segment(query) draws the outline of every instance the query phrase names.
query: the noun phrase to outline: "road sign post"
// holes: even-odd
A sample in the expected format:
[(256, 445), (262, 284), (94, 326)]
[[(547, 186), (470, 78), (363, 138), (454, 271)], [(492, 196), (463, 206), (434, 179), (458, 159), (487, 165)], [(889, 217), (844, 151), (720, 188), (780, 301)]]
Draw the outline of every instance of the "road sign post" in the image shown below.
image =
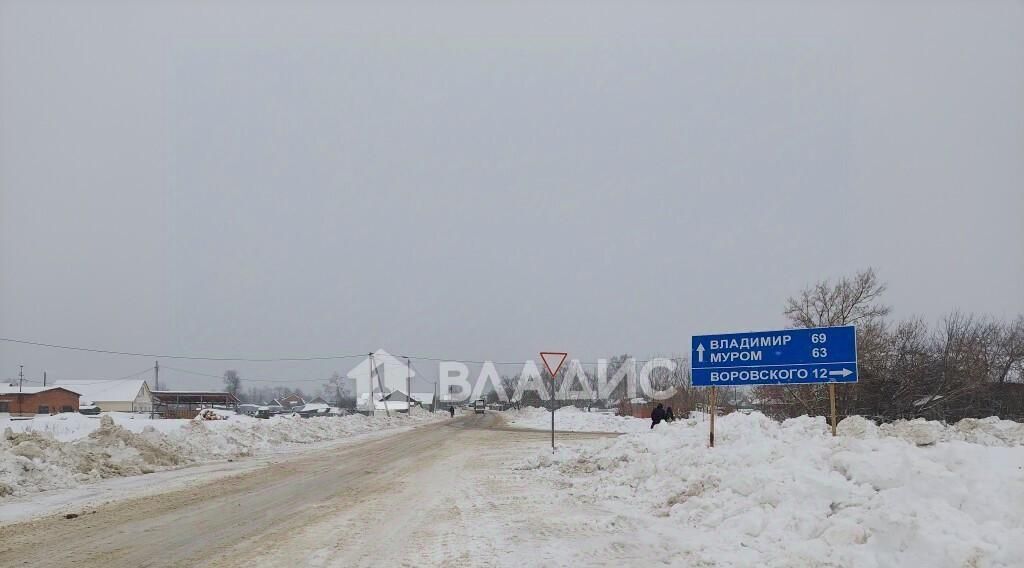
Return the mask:
[(709, 424), (709, 447), (713, 448), (715, 440), (714, 423), (715, 425), (715, 417), (717, 410), (717, 396), (716, 387), (712, 386), (710, 389), (709, 400), (710, 413)]
[(568, 353), (562, 352), (540, 352), (541, 359), (551, 377), (551, 398), (550, 402), (551, 422), (551, 442), (553, 453), (555, 449), (555, 420), (554, 416), (555, 408), (555, 378), (566, 358)]
[(837, 434), (837, 424), (836, 401), (835, 383), (829, 383), (829, 392), (830, 402), (831, 418), (830, 422), (832, 435), (834, 438)]
[[(726, 386), (829, 384), (832, 432), (835, 436), (837, 418), (835, 396), (835, 383), (855, 383), (858, 379), (855, 326), (841, 326), (692, 336), (691, 352), (692, 386), (711, 386), (711, 400), (715, 400), (715, 387)], [(714, 410), (710, 420), (712, 425), (711, 442), (713, 447), (713, 432)]]

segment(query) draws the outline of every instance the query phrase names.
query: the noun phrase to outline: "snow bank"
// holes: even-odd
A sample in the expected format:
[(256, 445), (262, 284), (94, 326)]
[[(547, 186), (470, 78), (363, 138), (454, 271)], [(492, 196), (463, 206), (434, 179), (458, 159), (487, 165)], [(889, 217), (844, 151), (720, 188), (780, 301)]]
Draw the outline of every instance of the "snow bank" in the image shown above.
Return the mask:
[[(630, 417), (623, 417), (608, 413), (592, 411), (588, 412), (572, 406), (566, 406), (558, 409), (555, 413), (555, 426), (557, 430), (587, 432), (639, 432), (650, 428), (650, 420)], [(502, 416), (513, 427), (548, 430), (551, 425), (551, 415), (548, 409), (533, 407), (527, 407), (520, 410), (505, 411)]]
[(921, 419), (897, 421), (878, 425), (857, 415), (843, 420), (837, 426), (837, 430), (840, 435), (862, 439), (870, 439), (886, 436), (901, 438), (920, 446), (928, 446), (940, 442), (961, 441), (990, 446), (1024, 446), (1024, 424), (995, 417), (980, 419), (964, 419), (952, 425)]
[(1024, 453), (1020, 424), (994, 419), (964, 421), (949, 427), (921, 420), (879, 426), (857, 417), (840, 423), (840, 437), (830, 437), (825, 419), (804, 417), (779, 423), (760, 415), (730, 414), (716, 422), (716, 449), (707, 449), (707, 424), (688, 420), (580, 447), (562, 447), (557, 453), (543, 452), (519, 466), (566, 485), (575, 499), (606, 504), (662, 539), (656, 543), (660, 556), (679, 559), (680, 565), (885, 567), (892, 566), (1020, 566), (1024, 553)]
[(136, 475), (189, 464), (255, 454), (292, 445), (325, 441), (377, 430), (411, 425), (440, 419), (444, 415), (415, 412), (411, 415), (397, 415), (391, 418), (357, 415), (315, 418), (279, 417), (263, 420), (241, 415), (229, 415), (220, 420), (150, 420), (137, 415), (109, 415), (90, 417), (71, 413), (32, 419), (0, 422), (4, 430), (0, 440), (0, 497), (75, 486), (105, 478)]

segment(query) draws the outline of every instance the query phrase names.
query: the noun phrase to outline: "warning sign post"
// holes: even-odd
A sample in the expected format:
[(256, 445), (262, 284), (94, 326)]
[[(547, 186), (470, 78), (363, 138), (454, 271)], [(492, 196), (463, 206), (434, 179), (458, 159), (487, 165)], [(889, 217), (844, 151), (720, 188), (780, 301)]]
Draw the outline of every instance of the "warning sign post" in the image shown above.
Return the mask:
[(555, 448), (555, 421), (554, 417), (555, 407), (555, 379), (567, 356), (567, 352), (539, 352), (544, 365), (551, 377), (550, 401), (551, 421), (551, 444), (553, 453)]

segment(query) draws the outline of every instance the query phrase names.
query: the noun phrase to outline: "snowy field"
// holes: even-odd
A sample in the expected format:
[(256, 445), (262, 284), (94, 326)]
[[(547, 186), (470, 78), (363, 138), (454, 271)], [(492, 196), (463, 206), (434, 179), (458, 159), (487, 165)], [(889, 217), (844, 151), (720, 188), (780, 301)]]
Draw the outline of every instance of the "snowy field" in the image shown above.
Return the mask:
[(111, 413), (98, 418), (71, 413), (22, 420), (0, 419), (0, 499), (48, 490), (70, 488), (107, 478), (131, 476), (199, 463), (256, 455), (313, 443), (350, 437), (365, 433), (443, 419), (448, 415), (424, 412), (390, 417), (354, 415), (339, 417), (306, 418), (283, 416), (262, 420), (246, 416), (232, 415), (223, 420), (151, 420), (145, 414)]
[[(572, 406), (567, 406), (556, 410), (555, 415), (555, 426), (557, 430), (583, 432), (615, 432), (622, 433), (637, 432), (648, 430), (650, 426), (650, 420), (630, 417), (622, 417), (609, 413), (592, 411), (588, 412)], [(549, 430), (551, 426), (551, 413), (548, 409), (533, 407), (527, 407), (520, 410), (510, 410), (502, 413), (503, 418), (510, 426), (527, 429)]]
[(684, 420), (649, 431), (536, 454), (517, 467), (566, 487), (573, 502), (614, 511), (616, 526), (627, 527), (638, 564), (664, 563), (681, 566), (1010, 567), (1024, 563), (1024, 425), (996, 419), (966, 420), (951, 426), (920, 420), (878, 426), (856, 416), (839, 423), (840, 437), (831, 437), (824, 419), (803, 417), (779, 423), (760, 415), (729, 414), (716, 422), (716, 449), (707, 448), (707, 422)]

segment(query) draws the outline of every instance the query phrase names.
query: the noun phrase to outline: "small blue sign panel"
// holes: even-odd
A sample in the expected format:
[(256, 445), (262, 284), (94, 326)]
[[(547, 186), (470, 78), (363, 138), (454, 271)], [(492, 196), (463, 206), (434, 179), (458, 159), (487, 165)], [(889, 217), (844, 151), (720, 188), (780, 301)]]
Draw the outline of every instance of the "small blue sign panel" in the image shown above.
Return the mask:
[(832, 383), (852, 383), (858, 381), (855, 326), (839, 326), (696, 336), (692, 337), (691, 365), (693, 386), (727, 386)]

